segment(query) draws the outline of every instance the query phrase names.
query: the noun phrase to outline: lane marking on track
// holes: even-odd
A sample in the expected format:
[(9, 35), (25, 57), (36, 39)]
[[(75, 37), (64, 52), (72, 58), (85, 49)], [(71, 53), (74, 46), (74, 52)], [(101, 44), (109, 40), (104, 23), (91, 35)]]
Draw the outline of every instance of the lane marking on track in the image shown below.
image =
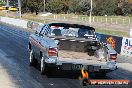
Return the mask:
[[(9, 32), (10, 27), (8, 30), (6, 27), (3, 27), (0, 29), (6, 32), (16, 36), (22, 38), (26, 40), (27, 38), (28, 40), (28, 36), (25, 35), (20, 33), (20, 32), (19, 30), (16, 34), (13, 30), (12, 28)], [(13, 29), (16, 30), (18, 29)], [(23, 33), (23, 32), (22, 31), (22, 33)]]
[(7, 55), (4, 51), (0, 49), (0, 56), (3, 57), (7, 56)]

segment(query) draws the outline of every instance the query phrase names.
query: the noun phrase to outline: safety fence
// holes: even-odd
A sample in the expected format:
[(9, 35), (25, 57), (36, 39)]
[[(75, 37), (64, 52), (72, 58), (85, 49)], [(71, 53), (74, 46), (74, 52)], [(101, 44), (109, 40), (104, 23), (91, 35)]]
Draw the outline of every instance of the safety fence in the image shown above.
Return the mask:
[[(98, 23), (113, 24), (124, 24), (122, 25), (127, 24), (129, 25), (132, 24), (132, 17), (128, 17), (118, 16), (92, 16), (91, 18), (91, 22), (94, 23), (94, 22)], [(55, 14), (51, 15), (50, 15), (43, 19), (54, 19), (55, 20), (56, 19), (65, 20), (80, 21), (85, 22), (89, 22), (90, 21), (90, 17), (89, 16), (81, 15), (77, 15), (63, 14), (53, 15)]]

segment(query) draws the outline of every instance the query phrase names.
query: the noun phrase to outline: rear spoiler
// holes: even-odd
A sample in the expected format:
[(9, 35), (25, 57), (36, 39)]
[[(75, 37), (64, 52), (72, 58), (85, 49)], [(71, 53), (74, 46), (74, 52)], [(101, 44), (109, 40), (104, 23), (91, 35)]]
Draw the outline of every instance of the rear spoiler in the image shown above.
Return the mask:
[(65, 40), (72, 41), (85, 42), (93, 41), (97, 41), (96, 38), (91, 39), (90, 37), (89, 39), (83, 38), (72, 37), (60, 36), (54, 36), (48, 35), (47, 37), (57, 40), (63, 40), (61, 41)]

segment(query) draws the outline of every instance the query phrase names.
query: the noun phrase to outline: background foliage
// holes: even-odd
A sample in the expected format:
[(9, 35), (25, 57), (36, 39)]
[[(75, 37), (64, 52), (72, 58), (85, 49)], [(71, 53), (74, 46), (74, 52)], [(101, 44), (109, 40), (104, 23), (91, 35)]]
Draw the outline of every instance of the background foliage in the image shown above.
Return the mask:
[[(132, 1), (130, 0), (92, 0), (93, 2), (93, 9), (92, 14), (96, 16), (96, 15), (100, 16), (107, 15), (109, 16), (114, 15), (122, 15), (131, 16), (132, 14)], [(88, 15), (90, 11), (90, 6), (91, 0), (45, 0), (46, 2), (46, 11), (48, 12), (55, 13), (59, 14), (57, 13), (70, 13), (79, 14)], [(44, 3), (43, 0), (21, 0), (22, 6), (22, 11), (23, 13), (30, 12), (32, 13), (35, 12), (37, 16), (38, 12), (43, 12), (44, 6), (43, 8)], [(5, 4), (2, 2), (0, 2), (1, 5)], [(14, 1), (16, 0), (9, 0), (12, 1), (18, 2), (16, 1), (18, 0)]]

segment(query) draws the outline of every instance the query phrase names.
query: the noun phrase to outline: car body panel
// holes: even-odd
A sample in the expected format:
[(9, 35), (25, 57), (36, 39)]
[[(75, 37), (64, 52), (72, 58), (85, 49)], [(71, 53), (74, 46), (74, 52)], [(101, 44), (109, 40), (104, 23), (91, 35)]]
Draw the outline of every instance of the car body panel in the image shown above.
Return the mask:
[[(76, 60), (78, 59), (73, 58), (67, 59), (69, 58), (65, 59), (64, 58), (60, 60), (61, 57), (55, 56), (48, 56), (48, 50), (51, 48), (56, 48), (57, 52), (61, 49), (61, 43), (64, 42), (64, 47), (69, 46), (73, 46), (66, 49), (71, 50), (73, 49), (76, 50), (79, 45), (75, 46), (77, 45), (76, 44), (80, 44), (80, 47), (82, 47), (87, 50), (83, 52), (86, 52), (95, 51), (99, 57), (108, 59), (107, 54), (109, 53), (117, 53), (109, 46), (108, 46), (106, 51), (105, 52), (106, 56), (104, 57), (103, 56), (99, 51), (98, 48), (98, 41), (95, 34), (95, 29), (91, 27), (87, 26), (74, 24), (56, 23), (52, 23), (48, 24), (45, 24), (40, 31), (40, 28), (38, 33), (37, 29), (36, 32), (30, 35), (29, 40), (34, 52), (36, 58), (40, 61), (41, 57), (41, 53), (45, 60), (45, 63), (50, 64), (54, 64), (58, 66), (63, 65), (67, 63), (68, 64), (77, 64), (88, 65), (97, 66), (101, 66), (100, 70), (101, 69), (109, 69), (113, 70), (116, 69), (116, 63), (114, 62), (109, 61), (111, 60), (102, 61), (88, 60), (84, 60), (79, 57), (80, 59)], [(69, 42), (69, 44), (66, 44), (65, 42)], [(75, 45), (71, 45), (74, 44), (75, 44)], [(86, 30), (83, 30), (84, 29)], [(107, 50), (107, 53), (106, 52)]]

